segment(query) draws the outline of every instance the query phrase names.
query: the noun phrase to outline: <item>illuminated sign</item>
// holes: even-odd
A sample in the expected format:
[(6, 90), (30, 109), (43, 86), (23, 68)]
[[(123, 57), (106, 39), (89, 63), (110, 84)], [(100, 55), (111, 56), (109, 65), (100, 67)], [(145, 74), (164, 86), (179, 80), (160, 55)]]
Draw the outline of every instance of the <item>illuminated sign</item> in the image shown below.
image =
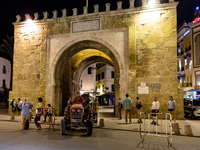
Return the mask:
[(195, 18), (196, 19), (192, 22), (195, 23), (200, 21), (200, 17), (199, 17)]

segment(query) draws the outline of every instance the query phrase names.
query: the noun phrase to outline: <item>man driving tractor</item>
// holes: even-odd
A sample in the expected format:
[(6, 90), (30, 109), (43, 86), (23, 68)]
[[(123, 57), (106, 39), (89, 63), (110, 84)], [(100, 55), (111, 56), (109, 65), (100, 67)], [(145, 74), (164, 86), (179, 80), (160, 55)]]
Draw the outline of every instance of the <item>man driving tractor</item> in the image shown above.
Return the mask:
[(81, 103), (83, 106), (84, 100), (84, 99), (81, 95), (80, 97), (80, 92), (75, 93), (77, 94), (77, 95), (73, 100), (72, 104)]

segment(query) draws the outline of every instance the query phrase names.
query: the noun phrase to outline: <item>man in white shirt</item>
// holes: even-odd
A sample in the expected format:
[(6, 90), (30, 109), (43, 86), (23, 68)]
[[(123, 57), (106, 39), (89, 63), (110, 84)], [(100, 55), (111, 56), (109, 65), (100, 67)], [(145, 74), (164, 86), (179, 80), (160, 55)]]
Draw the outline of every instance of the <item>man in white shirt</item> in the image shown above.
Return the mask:
[[(152, 113), (159, 113), (160, 104), (158, 100), (157, 102), (157, 96), (156, 98), (155, 96), (154, 101), (152, 104), (152, 108), (151, 106)], [(157, 115), (158, 114), (152, 114), (153, 121), (152, 122), (151, 124), (155, 124), (154, 125), (158, 124), (158, 123), (154, 121), (155, 117), (157, 121), (158, 120)]]

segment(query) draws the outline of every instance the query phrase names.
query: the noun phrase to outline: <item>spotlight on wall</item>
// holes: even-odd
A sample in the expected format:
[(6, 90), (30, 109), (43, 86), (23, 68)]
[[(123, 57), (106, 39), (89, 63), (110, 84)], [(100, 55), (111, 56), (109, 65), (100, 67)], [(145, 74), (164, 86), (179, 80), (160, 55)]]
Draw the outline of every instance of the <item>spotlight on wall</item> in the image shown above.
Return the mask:
[(151, 6), (155, 5), (156, 4), (155, 0), (148, 0), (148, 5)]

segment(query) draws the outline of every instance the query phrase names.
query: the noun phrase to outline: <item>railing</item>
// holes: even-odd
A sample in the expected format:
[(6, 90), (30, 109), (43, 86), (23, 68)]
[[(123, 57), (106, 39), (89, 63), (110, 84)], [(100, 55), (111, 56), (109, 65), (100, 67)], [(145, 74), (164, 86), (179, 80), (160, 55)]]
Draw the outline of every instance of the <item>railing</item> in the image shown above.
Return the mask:
[[(158, 137), (166, 137), (168, 142), (168, 146), (172, 146), (172, 115), (169, 113), (149, 113), (141, 112), (140, 114), (140, 118), (143, 119), (143, 125), (140, 121), (140, 135), (142, 139), (142, 144), (144, 141), (144, 137), (148, 135)], [(150, 124), (151, 119), (151, 115), (154, 121), (151, 123)], [(160, 125), (158, 127), (158, 117), (160, 121)], [(146, 120), (147, 117), (147, 122)], [(168, 119), (169, 117), (169, 121)], [(156, 120), (156, 124), (155, 122)]]

